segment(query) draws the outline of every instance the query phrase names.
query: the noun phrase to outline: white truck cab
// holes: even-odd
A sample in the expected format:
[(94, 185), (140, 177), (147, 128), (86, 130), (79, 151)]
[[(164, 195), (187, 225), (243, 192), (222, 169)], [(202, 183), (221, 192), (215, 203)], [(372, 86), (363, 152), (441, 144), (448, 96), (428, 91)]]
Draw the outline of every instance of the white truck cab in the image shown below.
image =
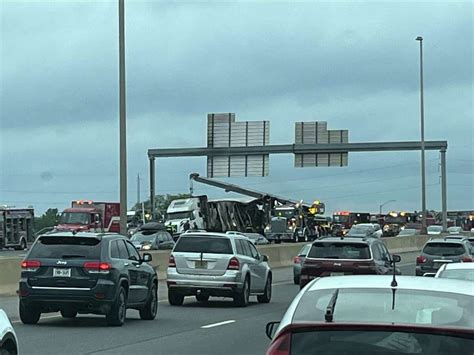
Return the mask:
[(190, 198), (173, 200), (167, 210), (167, 216), (165, 226), (172, 230), (173, 234), (180, 234), (185, 232), (184, 227), (186, 221), (188, 221), (191, 229), (204, 229), (204, 220), (201, 208), (201, 200), (197, 197), (192, 197)]

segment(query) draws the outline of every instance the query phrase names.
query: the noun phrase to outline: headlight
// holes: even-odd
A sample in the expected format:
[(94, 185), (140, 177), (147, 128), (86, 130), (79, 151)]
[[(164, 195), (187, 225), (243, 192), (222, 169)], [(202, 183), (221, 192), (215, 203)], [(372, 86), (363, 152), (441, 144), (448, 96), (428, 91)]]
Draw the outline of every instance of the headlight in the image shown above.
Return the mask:
[(150, 250), (151, 249), (151, 245), (145, 245), (141, 248), (144, 250)]
[(270, 226), (266, 226), (265, 229), (265, 231), (269, 231), (271, 229)]

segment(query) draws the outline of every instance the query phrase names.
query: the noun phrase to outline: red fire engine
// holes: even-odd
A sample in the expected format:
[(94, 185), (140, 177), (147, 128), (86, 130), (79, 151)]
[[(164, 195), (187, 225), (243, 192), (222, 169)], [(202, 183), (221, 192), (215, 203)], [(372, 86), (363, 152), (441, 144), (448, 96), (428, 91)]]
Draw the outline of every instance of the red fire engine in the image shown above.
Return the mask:
[(110, 232), (114, 232), (119, 233), (120, 229), (120, 204), (115, 202), (97, 202), (80, 200), (78, 201), (72, 201), (71, 208), (66, 209), (62, 212), (59, 225), (55, 228), (56, 230), (81, 231)]

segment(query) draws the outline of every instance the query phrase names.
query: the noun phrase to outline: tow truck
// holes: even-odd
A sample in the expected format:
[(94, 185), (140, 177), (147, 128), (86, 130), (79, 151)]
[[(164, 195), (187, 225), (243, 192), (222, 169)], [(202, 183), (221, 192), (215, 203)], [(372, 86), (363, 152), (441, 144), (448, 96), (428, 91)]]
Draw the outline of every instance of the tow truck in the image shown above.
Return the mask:
[(355, 212), (345, 211), (338, 211), (333, 213), (333, 226), (334, 230), (337, 225), (341, 231), (343, 235), (347, 234), (350, 229), (354, 224), (363, 223), (371, 223), (371, 218), (370, 213)]

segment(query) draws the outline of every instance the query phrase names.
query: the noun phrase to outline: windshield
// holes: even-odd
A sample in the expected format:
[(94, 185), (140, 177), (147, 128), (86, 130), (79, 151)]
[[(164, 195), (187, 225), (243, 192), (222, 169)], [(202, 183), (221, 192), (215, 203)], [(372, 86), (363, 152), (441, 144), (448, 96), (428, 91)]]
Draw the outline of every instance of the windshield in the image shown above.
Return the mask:
[(442, 226), (429, 226), (427, 229), (428, 232), (441, 232), (442, 230)]
[(405, 229), (400, 231), (399, 235), (403, 236), (407, 236), (414, 235), (416, 234), (416, 230), (412, 229)]
[(373, 228), (369, 226), (353, 225), (349, 231), (348, 235), (358, 234), (362, 234), (364, 235), (369, 233)]
[(467, 268), (465, 269), (446, 269), (439, 274), (439, 278), (457, 279), (470, 281), (474, 281), (474, 269), (471, 269)]
[(283, 217), (289, 219), (295, 217), (295, 216), (297, 213), (298, 212), (294, 209), (276, 209), (275, 211), (274, 209), (273, 215), (276, 217)]
[(291, 355), (310, 355), (314, 354), (335, 355), (355, 355), (406, 354), (425, 354), (434, 355), (457, 354), (473, 354), (469, 349), (474, 349), (474, 339), (445, 335), (440, 335), (418, 332), (415, 330), (408, 331), (404, 329), (392, 331), (366, 330), (346, 330), (342, 329), (328, 331), (320, 328), (316, 329), (310, 328), (306, 331), (293, 332), (291, 339)]
[(156, 236), (155, 235), (156, 231), (152, 234), (142, 234), (140, 231), (132, 236), (131, 241), (142, 242), (149, 241), (147, 242), (152, 242), (154, 241)]
[(181, 236), (178, 241), (173, 251), (174, 252), (204, 253), (223, 254), (233, 254), (232, 247), (229, 239), (225, 238), (217, 238), (209, 237), (193, 236), (187, 237)]
[(461, 227), (450, 227), (446, 230), (449, 232), (459, 232), (461, 231)]
[(458, 243), (447, 243), (439, 242), (441, 243), (431, 242), (426, 245), (423, 250), (423, 253), (431, 255), (444, 256), (456, 256), (464, 254), (465, 250), (463, 245)]
[(310, 251), (308, 255), (309, 258), (318, 258), (341, 259), (370, 259), (370, 251), (368, 245), (360, 243), (338, 242), (317, 242), (312, 246)]
[(90, 216), (88, 213), (80, 212), (65, 212), (61, 214), (60, 223), (63, 224), (79, 224), (88, 225), (90, 222)]
[(193, 219), (193, 212), (191, 211), (181, 211), (183, 212), (178, 212), (168, 213), (167, 215), (167, 219), (170, 220)]
[(63, 259), (70, 258), (95, 259), (100, 259), (100, 240), (98, 239), (86, 237), (53, 237), (49, 236), (47, 237), (41, 237), (35, 244), (28, 256), (30, 259), (35, 258), (46, 258)]
[(349, 216), (347, 215), (333, 215), (333, 222), (336, 223), (343, 224), (348, 222), (349, 220)]
[[(392, 291), (389, 287), (385, 289), (366, 289), (362, 288), (340, 289), (338, 295), (334, 313), (334, 322), (394, 323), (401, 324), (433, 325), (440, 326), (455, 325), (470, 328), (474, 327), (474, 297), (467, 295), (445, 292), (439, 292), (401, 289), (396, 291), (396, 301), (394, 309), (392, 309), (393, 299)], [(294, 320), (299, 322), (314, 321), (324, 322), (327, 305), (336, 290), (333, 289), (307, 291), (303, 296), (295, 311)]]

